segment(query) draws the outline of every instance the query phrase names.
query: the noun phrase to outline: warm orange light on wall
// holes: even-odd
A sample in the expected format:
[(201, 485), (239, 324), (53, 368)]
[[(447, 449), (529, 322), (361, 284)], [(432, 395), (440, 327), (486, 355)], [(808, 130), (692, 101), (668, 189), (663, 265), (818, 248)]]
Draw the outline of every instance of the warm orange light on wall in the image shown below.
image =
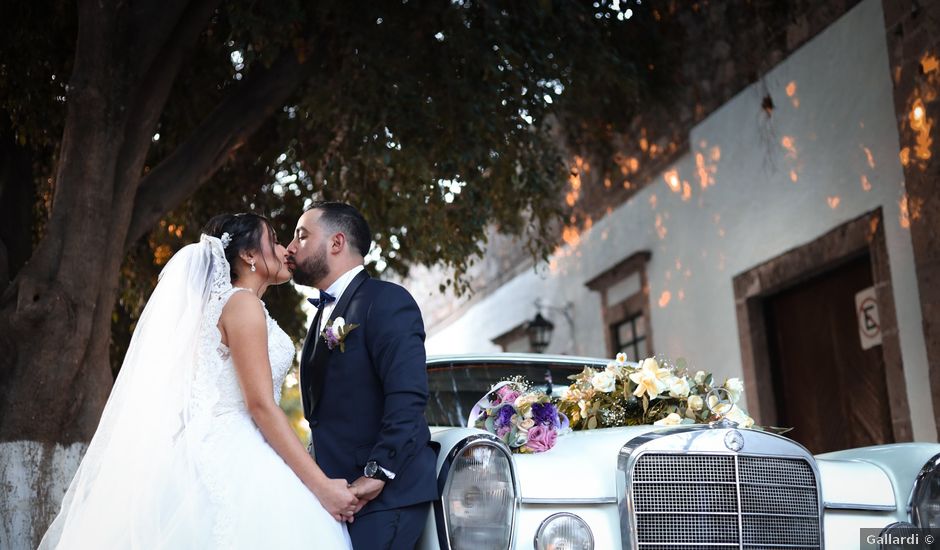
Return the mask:
[(667, 236), (668, 231), (663, 222), (662, 214), (657, 214), (655, 221), (655, 228), (659, 239), (663, 239)]
[(931, 158), (932, 154), (931, 148), (932, 144), (932, 139), (930, 135), (933, 123), (926, 115), (926, 111), (923, 103), (920, 98), (917, 98), (912, 107), (909, 119), (910, 128), (916, 133), (914, 148), (915, 157), (921, 160), (927, 160)]
[(681, 184), (678, 173), (678, 169), (673, 169), (664, 173), (663, 177), (665, 181), (669, 187), (673, 192), (681, 192)]
[(934, 71), (940, 70), (940, 59), (933, 55), (927, 52), (922, 58), (920, 62), (922, 70), (924, 74), (928, 74)]
[(871, 151), (868, 147), (862, 146), (863, 151), (865, 152), (867, 162), (870, 168), (874, 169), (876, 166), (873, 155)]

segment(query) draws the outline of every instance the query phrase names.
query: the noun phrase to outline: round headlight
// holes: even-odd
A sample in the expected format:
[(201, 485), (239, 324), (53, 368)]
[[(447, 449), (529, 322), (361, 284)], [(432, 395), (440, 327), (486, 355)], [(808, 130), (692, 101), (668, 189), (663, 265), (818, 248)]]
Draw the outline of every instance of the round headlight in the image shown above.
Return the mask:
[(552, 514), (542, 522), (535, 536), (535, 550), (593, 550), (594, 546), (593, 534), (585, 521), (577, 515), (566, 512)]
[(455, 457), (442, 494), (447, 532), (450, 548), (454, 550), (471, 549), (507, 549), (511, 545), (515, 507), (515, 490), (511, 460), (506, 451), (492, 443), (481, 441), (467, 446)]
[(913, 524), (908, 522), (895, 522), (885, 527), (879, 532), (878, 539), (881, 541), (878, 546), (879, 550), (903, 550), (912, 546), (911, 540), (919, 540), (921, 530)]
[(911, 498), (910, 510), (912, 522), (922, 528), (936, 529), (940, 528), (940, 455), (936, 455), (927, 462), (915, 480)]

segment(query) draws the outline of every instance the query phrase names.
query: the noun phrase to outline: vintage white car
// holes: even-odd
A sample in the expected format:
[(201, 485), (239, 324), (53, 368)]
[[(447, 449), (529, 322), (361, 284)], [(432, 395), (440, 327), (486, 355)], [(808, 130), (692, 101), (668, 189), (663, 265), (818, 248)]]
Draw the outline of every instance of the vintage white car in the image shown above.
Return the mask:
[(914, 443), (874, 446), (813, 456), (798, 443), (779, 435), (739, 427), (729, 422), (669, 427), (647, 425), (578, 431), (560, 437), (552, 450), (537, 454), (512, 454), (506, 445), (487, 431), (465, 427), (471, 407), (499, 380), (518, 374), (534, 382), (547, 379), (545, 390), (563, 390), (569, 374), (581, 372), (586, 365), (603, 368), (608, 360), (531, 354), (429, 357), (428, 369), (431, 398), (427, 412), (433, 439), (439, 446), (438, 471), (439, 500), (434, 503), (419, 549), (523, 549), (553, 550), (676, 549), (880, 548), (878, 536), (914, 526), (940, 528), (940, 444)]

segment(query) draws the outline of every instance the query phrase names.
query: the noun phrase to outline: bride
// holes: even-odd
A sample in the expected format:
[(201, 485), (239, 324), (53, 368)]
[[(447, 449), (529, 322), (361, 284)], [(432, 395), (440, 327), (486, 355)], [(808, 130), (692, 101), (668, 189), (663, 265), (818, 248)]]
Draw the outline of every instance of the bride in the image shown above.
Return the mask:
[(40, 543), (40, 548), (167, 548), (311, 548), (351, 548), (344, 521), (351, 521), (360, 504), (343, 479), (328, 479), (301, 444), (278, 405), (281, 386), (295, 356), (295, 346), (267, 312), (260, 298), (268, 286), (285, 283), (291, 277), (283, 262), (286, 253), (266, 218), (254, 214), (218, 215), (207, 224), (200, 242), (184, 247), (167, 263), (140, 319), (97, 430), (63, 500), (61, 510)]

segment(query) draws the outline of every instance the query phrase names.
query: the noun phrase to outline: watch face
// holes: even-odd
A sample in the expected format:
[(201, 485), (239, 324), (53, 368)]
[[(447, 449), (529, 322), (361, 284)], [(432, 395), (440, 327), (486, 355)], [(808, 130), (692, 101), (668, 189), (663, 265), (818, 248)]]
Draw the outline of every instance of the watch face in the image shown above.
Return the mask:
[(365, 472), (366, 477), (373, 477), (376, 473), (378, 469), (378, 465), (375, 461), (371, 461), (366, 464), (365, 468)]

